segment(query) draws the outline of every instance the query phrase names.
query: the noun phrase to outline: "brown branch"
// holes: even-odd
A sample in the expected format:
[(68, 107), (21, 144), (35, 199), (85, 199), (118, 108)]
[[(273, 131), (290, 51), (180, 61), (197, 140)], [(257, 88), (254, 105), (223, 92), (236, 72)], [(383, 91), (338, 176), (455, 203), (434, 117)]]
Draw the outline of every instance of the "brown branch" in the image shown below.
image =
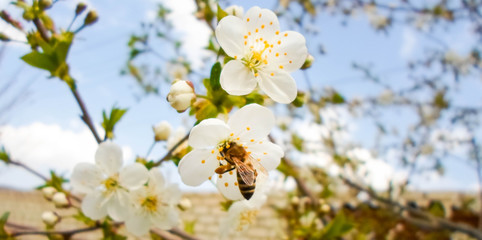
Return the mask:
[(365, 188), (342, 176), (341, 177), (344, 183), (351, 187), (360, 191), (366, 192), (370, 197), (376, 200), (385, 204), (397, 207), (401, 210), (406, 211), (417, 216), (420, 216), (426, 219), (423, 223), (424, 224), (420, 223), (420, 219), (415, 220), (408, 217), (401, 217), (412, 223), (420, 226), (425, 228), (429, 227), (433, 229), (439, 229), (437, 230), (447, 229), (451, 231), (455, 231), (459, 232), (464, 233), (474, 238), (482, 240), (482, 232), (474, 228), (464, 224), (455, 223), (446, 219), (434, 216), (424, 211), (408, 206), (403, 205), (399, 203), (382, 197), (378, 195), (373, 191)]
[(94, 136), (94, 137), (99, 145), (102, 141), (97, 132), (95, 129), (94, 125), (91, 118), (83, 101), (80, 95), (77, 90), (77, 89), (73, 88), (75, 89), (70, 88), (82, 112), (82, 114), (81, 118), (89, 128)]
[(174, 151), (189, 138), (189, 133), (188, 133), (167, 152), (166, 155), (155, 163), (154, 162), (154, 167), (158, 166), (163, 162), (170, 159), (171, 158)]
[(61, 235), (67, 238), (79, 233), (93, 231), (97, 230), (101, 228), (102, 227), (98, 224), (95, 226), (84, 228), (74, 229), (70, 230), (50, 231), (46, 231), (36, 230), (35, 228), (27, 226), (23, 226), (18, 224), (12, 223), (7, 223), (6, 225), (10, 227), (22, 229), (28, 229), (31, 231), (19, 231), (15, 232), (15, 231), (10, 234), (10, 236), (14, 237), (24, 235), (42, 235), (46, 236), (55, 235)]
[(33, 22), (38, 30), (42, 38), (47, 42), (51, 41), (50, 40), (50, 37), (48, 36), (48, 32), (44, 25), (42, 23), (38, 18), (34, 18), (33, 21)]
[(29, 172), (40, 178), (45, 181), (48, 181), (49, 179), (40, 173), (33, 169), (29, 167), (23, 163), (16, 161), (11, 160), (6, 163), (10, 164), (23, 168)]
[(170, 230), (169, 231), (169, 232), (178, 236), (182, 237), (182, 239), (193, 240), (199, 240), (199, 238), (197, 238), (176, 227), (175, 227)]

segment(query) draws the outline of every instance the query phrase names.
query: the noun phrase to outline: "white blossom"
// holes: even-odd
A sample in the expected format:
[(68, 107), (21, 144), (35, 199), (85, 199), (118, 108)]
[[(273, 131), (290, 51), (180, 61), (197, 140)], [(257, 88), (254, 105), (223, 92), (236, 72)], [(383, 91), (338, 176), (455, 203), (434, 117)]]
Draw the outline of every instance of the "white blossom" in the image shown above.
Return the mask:
[[(184, 79), (186, 78), (188, 74), (188, 70), (185, 65), (184, 65), (181, 63), (176, 63), (178, 62), (172, 63), (170, 61), (167, 65), (168, 73), (171, 78), (172, 76), (172, 79)], [(183, 61), (183, 59), (178, 59), (181, 61)]]
[(125, 222), (128, 231), (138, 236), (148, 233), (150, 228), (155, 227), (165, 230), (170, 229), (179, 223), (179, 216), (175, 208), (179, 201), (181, 196), (181, 193), (177, 186), (178, 185), (167, 184), (158, 168), (152, 168), (149, 172), (149, 176), (148, 185), (130, 192), (131, 205), (129, 215)]
[(153, 129), (155, 136), (155, 141), (164, 141), (168, 139), (171, 132), (172, 127), (171, 126), (167, 121), (163, 121), (154, 126)]
[(194, 88), (191, 82), (182, 80), (176, 80), (172, 85), (169, 93), (167, 96), (167, 100), (171, 105), (171, 106), (179, 112), (183, 112), (188, 108), (189, 108), (194, 100), (195, 100), (196, 96), (194, 92)]
[[(268, 134), (275, 125), (275, 121), (273, 113), (267, 108), (254, 103), (243, 107), (233, 114), (229, 119), (227, 123), (221, 120), (212, 118), (204, 120), (191, 130), (188, 142), (193, 149), (192, 151), (185, 155), (179, 164), (179, 171), (182, 181), (186, 184), (192, 186), (197, 186), (211, 178), (217, 168), (227, 163), (221, 155), (224, 147), (229, 148), (228, 146), (236, 144), (242, 146), (252, 161), (257, 161), (267, 172), (274, 169), (279, 165), (281, 157), (285, 154), (281, 148), (267, 139)], [(228, 198), (234, 200), (244, 199), (239, 189), (236, 174), (236, 169), (216, 176), (218, 189)]]
[(280, 32), (279, 22), (276, 15), (270, 10), (257, 7), (253, 7), (244, 15), (243, 19), (232, 16), (226, 16), (219, 23), (215, 32), (217, 40), (227, 55), (234, 59), (226, 64), (222, 70), (220, 78), (220, 82), (223, 89), (231, 95), (246, 95), (253, 91), (257, 85), (271, 98), (276, 102), (285, 103), (289, 103), (293, 101), (297, 94), (297, 89), (295, 80), (291, 77), (290, 73), (299, 69), (305, 61), (308, 55), (305, 39), (301, 34), (291, 31)]
[(96, 164), (86, 163), (80, 163), (75, 166), (71, 178), (71, 183), (75, 191), (86, 194), (81, 206), (82, 212), (91, 219), (98, 220), (108, 215), (116, 221), (121, 221), (125, 220), (127, 213), (126, 206), (129, 206), (129, 197), (128, 192), (140, 188), (146, 183), (148, 176), (148, 171), (144, 165), (137, 163), (121, 168), (123, 164), (121, 147), (111, 142), (104, 142), (99, 145), (95, 155), (95, 160)]

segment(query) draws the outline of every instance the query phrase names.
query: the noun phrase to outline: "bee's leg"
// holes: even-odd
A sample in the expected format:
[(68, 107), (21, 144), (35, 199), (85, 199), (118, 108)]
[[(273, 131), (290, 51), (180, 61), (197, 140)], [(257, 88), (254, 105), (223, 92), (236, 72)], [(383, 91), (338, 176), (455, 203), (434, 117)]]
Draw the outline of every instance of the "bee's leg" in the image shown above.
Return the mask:
[(235, 167), (232, 165), (228, 163), (227, 165), (222, 165), (215, 169), (215, 172), (218, 174), (222, 174), (226, 172), (228, 172), (234, 169)]

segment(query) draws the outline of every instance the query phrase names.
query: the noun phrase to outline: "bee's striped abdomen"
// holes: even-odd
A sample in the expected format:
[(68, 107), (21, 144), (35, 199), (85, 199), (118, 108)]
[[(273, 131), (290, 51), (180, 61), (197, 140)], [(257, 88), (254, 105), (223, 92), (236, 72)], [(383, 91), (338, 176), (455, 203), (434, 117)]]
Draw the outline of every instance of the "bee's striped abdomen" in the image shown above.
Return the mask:
[(249, 200), (252, 196), (254, 193), (256, 185), (256, 179), (255, 179), (253, 184), (251, 185), (247, 185), (243, 180), (239, 174), (240, 173), (237, 173), (237, 177), (238, 185), (239, 188), (241, 193), (246, 200)]

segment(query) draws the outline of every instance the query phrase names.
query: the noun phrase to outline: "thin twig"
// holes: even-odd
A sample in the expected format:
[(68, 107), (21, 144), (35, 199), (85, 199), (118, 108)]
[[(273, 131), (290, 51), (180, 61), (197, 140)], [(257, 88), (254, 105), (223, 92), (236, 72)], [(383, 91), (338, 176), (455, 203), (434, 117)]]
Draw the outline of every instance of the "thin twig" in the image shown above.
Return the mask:
[(47, 30), (45, 27), (42, 23), (38, 18), (34, 18), (33, 21), (33, 22), (38, 30), (42, 38), (47, 42), (51, 41), (50, 40), (50, 36), (49, 38)]
[[(447, 229), (451, 231), (456, 231), (464, 233), (472, 237), (482, 240), (482, 231), (477, 230), (477, 229), (464, 224), (455, 223), (443, 218), (437, 217), (418, 209), (408, 206), (403, 205), (399, 203), (380, 196), (373, 191), (365, 188), (361, 186), (342, 176), (341, 175), (342, 180), (349, 186), (360, 191), (366, 192), (370, 197), (376, 200), (385, 204), (397, 207), (401, 210), (406, 211), (417, 216), (420, 216), (426, 219), (424, 223), (424, 227), (429, 226), (434, 229)], [(414, 219), (410, 219), (411, 224), (412, 223), (416, 224), (421, 219), (417, 219), (417, 221), (411, 221)], [(407, 219), (407, 217), (403, 217), (401, 218)]]
[(71, 90), (80, 108), (81, 108), (82, 114), (81, 118), (86, 124), (88, 126), (97, 142), (98, 143), (100, 144), (102, 141), (97, 132), (95, 128), (91, 118), (81, 97), (76, 88), (72, 89), (71, 87)]
[[(479, 148), (477, 144), (476, 140), (474, 136), (473, 135), (470, 142), (473, 149), (475, 159), (476, 163), (476, 168), (478, 180), (479, 192), (479, 199), (481, 206), (482, 204), (482, 185), (481, 162), (482, 161), (480, 155)], [(479, 222), (478, 226), (479, 230), (482, 230), (482, 207), (480, 207), (479, 214)]]
[(178, 236), (182, 237), (182, 239), (193, 240), (199, 240), (199, 238), (197, 238), (176, 227), (169, 230), (169, 232)]
[(42, 235), (46, 236), (55, 235), (60, 235), (68, 237), (79, 233), (93, 231), (100, 229), (100, 226), (94, 226), (92, 227), (82, 228), (70, 230), (52, 231), (40, 231), (36, 230), (32, 231), (28, 231), (14, 232), (10, 234), (13, 237), (24, 235)]
[(40, 173), (33, 169), (29, 167), (23, 163), (16, 161), (11, 160), (7, 163), (10, 164), (23, 168), (29, 172), (40, 178), (45, 181), (48, 181), (49, 179)]
[(171, 158), (174, 151), (189, 138), (189, 133), (188, 133), (167, 152), (166, 155), (155, 163), (154, 164), (155, 167), (160, 165), (163, 162), (170, 159)]

